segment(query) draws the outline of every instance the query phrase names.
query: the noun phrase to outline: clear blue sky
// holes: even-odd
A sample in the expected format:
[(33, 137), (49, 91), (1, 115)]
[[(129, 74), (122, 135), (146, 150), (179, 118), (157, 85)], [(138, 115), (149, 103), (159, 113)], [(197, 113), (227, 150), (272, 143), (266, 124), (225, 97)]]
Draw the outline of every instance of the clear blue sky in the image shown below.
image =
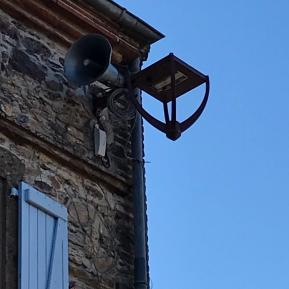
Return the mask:
[[(200, 120), (177, 141), (172, 142), (146, 123), (145, 132), (146, 163), (149, 224), (150, 258), (152, 289), (289, 289), (289, 0), (218, 0), (176, 0), (121, 0), (117, 2), (146, 21), (165, 34), (166, 38), (153, 45), (147, 65), (173, 52), (179, 57), (204, 73), (209, 74), (211, 81), (211, 92), (208, 105)], [(191, 93), (185, 96), (180, 109), (180, 117), (184, 118), (191, 104), (193, 109), (197, 104), (198, 98)], [(157, 115), (157, 107), (148, 100), (150, 96), (144, 95), (146, 105)]]

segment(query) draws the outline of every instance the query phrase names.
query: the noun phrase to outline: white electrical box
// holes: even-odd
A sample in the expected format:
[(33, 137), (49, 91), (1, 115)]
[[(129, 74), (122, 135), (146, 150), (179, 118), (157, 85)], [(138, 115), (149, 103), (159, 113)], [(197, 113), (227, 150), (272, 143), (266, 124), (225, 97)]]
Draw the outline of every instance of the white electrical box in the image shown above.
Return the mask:
[(94, 131), (94, 135), (95, 151), (95, 155), (99, 156), (103, 156), (104, 157), (106, 153), (106, 150), (107, 136), (105, 131), (99, 128), (98, 124), (95, 124)]

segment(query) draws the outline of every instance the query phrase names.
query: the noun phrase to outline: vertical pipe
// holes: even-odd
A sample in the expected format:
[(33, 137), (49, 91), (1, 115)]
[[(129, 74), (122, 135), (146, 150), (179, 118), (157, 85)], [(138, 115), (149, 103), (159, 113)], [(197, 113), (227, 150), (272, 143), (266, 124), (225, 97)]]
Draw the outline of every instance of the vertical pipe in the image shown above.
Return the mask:
[[(135, 240), (134, 238), (135, 245), (134, 252), (135, 256), (134, 265), (134, 283), (135, 289), (149, 289), (148, 260), (147, 229), (146, 201), (145, 188), (145, 178), (144, 163), (143, 156), (144, 158), (143, 135), (143, 126), (142, 119), (139, 113), (136, 113), (135, 125), (132, 134), (132, 156), (134, 161), (133, 166), (133, 188), (134, 210), (134, 230)], [(130, 71), (134, 73), (139, 71), (141, 67), (141, 60), (139, 59), (134, 60), (130, 67)], [(139, 89), (135, 89), (134, 93), (141, 103), (141, 93)]]

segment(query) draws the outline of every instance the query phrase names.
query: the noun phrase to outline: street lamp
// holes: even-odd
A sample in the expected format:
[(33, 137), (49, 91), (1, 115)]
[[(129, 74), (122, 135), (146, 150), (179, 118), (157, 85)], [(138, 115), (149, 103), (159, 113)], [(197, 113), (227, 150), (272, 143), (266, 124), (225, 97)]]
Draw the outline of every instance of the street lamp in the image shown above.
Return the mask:
[[(166, 134), (169, 139), (174, 140), (178, 139), (181, 135), (181, 133), (187, 129), (199, 118), (205, 107), (208, 99), (209, 91), (209, 77), (203, 74), (178, 58), (171, 53), (171, 54), (160, 60), (143, 70), (132, 76), (128, 84), (130, 90), (134, 87), (140, 88), (142, 90), (153, 96), (163, 104), (165, 123), (157, 119), (148, 113), (133, 95), (130, 93), (130, 98), (137, 110), (148, 122), (159, 130)], [(205, 83), (206, 85), (206, 90), (205, 95), (198, 109), (189, 117), (185, 121), (179, 122), (176, 117), (177, 111), (177, 98), (180, 96)], [(171, 102), (171, 116), (169, 116), (169, 111), (168, 106)]]

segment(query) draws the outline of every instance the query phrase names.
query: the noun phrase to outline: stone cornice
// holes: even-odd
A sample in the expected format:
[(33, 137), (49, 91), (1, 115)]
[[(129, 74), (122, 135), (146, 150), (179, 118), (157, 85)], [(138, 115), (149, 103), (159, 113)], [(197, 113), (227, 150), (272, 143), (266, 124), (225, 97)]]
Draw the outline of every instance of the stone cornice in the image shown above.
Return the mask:
[(52, 143), (45, 140), (38, 135), (36, 135), (25, 129), (4, 118), (0, 114), (0, 130), (2, 134), (8, 137), (17, 143), (26, 144), (41, 151), (59, 163), (88, 178), (94, 180), (100, 180), (110, 187), (117, 189), (118, 191), (126, 194), (130, 189), (130, 185), (122, 178), (107, 171), (107, 172), (101, 169), (97, 166), (91, 162), (85, 161), (71, 153), (66, 150), (60, 148)]

